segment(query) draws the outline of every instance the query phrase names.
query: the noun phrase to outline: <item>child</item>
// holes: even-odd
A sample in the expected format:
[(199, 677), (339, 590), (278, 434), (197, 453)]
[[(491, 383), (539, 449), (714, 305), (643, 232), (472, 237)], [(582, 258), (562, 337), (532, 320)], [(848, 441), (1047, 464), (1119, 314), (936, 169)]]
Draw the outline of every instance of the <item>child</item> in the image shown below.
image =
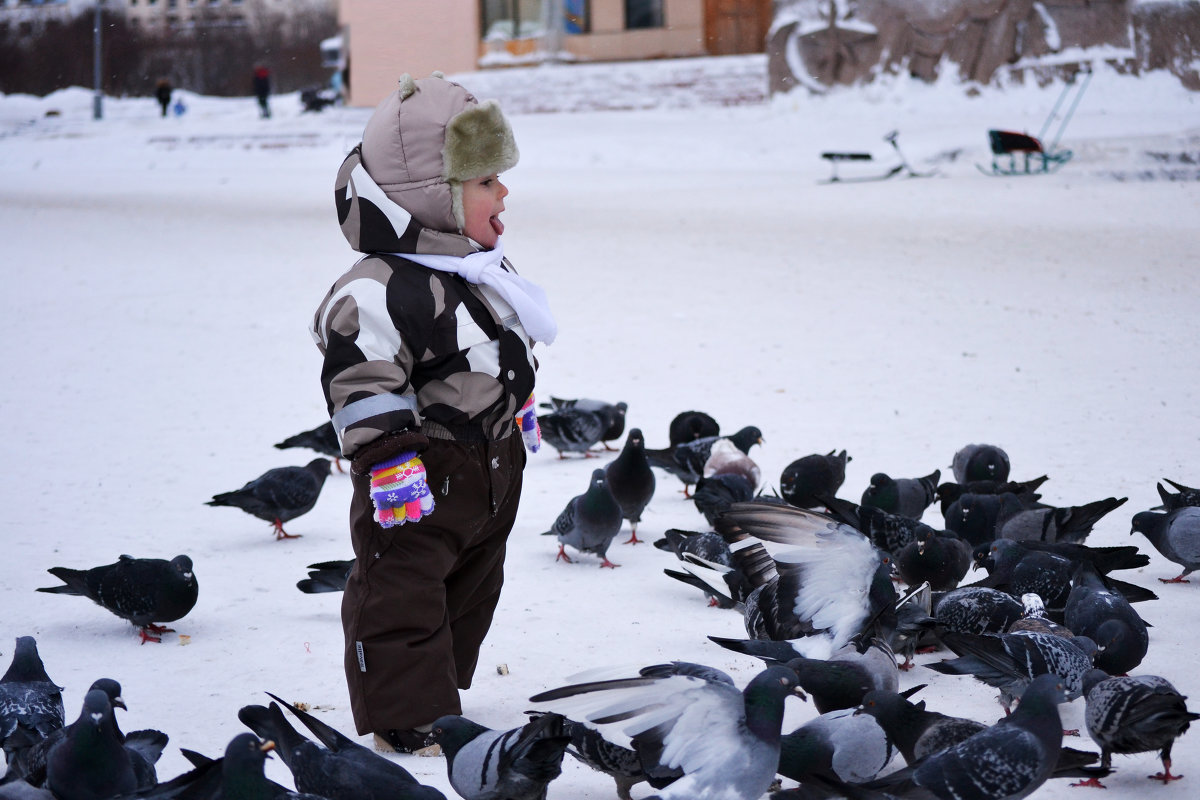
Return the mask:
[(507, 190), (497, 176), (517, 163), (518, 153), (509, 124), (494, 102), (480, 103), (462, 87), (435, 74), (419, 81), (403, 75), (399, 89), (379, 105), (365, 127), (362, 143), (349, 154), (338, 173), (334, 196), (342, 231), (354, 249), (367, 254), (334, 284), (315, 314), (312, 332), (324, 356), (322, 383), (343, 454), (352, 461), (351, 533), (356, 561), (348, 579), (342, 605), (346, 670), (353, 714), (359, 735), (374, 732), (377, 748), (413, 753), (431, 748), (430, 723), (444, 714), (461, 714), (459, 691), (468, 687), (501, 590), (506, 540), (515, 521), (528, 445), (535, 452), (540, 441), (533, 398), (536, 365), (532, 340), (552, 342), (557, 328), (541, 289), (516, 275), (503, 256), (501, 215)]

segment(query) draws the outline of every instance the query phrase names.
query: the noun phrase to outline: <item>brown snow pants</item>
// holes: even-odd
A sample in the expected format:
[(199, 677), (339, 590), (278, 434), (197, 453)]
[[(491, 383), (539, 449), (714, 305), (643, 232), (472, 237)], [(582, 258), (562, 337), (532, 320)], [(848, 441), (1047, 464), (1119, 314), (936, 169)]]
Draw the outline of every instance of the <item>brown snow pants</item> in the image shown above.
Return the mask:
[(432, 439), (421, 456), (435, 501), (435, 511), (417, 522), (386, 529), (374, 522), (368, 477), (354, 477), (350, 521), (355, 563), (348, 579), (342, 603), (346, 673), (354, 721), (359, 735), (429, 724), (441, 715), (462, 713), (458, 690), (470, 688), (480, 649), (501, 593), (506, 542), (515, 520), (526, 458), (521, 437), (514, 435), (497, 442), (466, 442)]

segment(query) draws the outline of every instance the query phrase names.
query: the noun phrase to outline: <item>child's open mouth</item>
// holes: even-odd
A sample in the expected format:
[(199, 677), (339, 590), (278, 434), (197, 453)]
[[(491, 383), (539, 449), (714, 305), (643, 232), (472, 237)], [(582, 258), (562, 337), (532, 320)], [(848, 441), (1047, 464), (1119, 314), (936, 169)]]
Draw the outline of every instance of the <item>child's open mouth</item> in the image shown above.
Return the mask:
[(498, 236), (502, 235), (504, 230), (504, 225), (497, 215), (489, 218), (489, 221), (493, 229)]

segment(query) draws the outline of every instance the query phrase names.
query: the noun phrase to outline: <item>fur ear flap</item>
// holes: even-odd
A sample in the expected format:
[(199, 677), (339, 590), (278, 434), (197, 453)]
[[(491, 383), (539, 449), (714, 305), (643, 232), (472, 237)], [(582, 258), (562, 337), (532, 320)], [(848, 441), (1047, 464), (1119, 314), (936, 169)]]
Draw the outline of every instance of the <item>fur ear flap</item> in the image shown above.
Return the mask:
[(468, 107), (452, 118), (447, 125), (443, 152), (444, 178), (449, 181), (464, 181), (506, 171), (517, 164), (519, 155), (511, 127), (495, 101), (488, 101)]
[(404, 73), (400, 78), (398, 84), (399, 100), (405, 100), (416, 92), (416, 83), (412, 76), (408, 73)]

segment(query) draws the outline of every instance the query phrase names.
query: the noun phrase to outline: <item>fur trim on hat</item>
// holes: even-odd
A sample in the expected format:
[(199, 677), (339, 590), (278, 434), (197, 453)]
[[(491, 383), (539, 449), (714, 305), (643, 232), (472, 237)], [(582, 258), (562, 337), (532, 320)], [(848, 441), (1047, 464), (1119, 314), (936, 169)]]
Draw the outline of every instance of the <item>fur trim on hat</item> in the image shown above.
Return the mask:
[(447, 123), (443, 153), (444, 177), (450, 187), (452, 211), (460, 231), (465, 226), (465, 215), (462, 202), (462, 182), (506, 171), (516, 165), (519, 155), (511, 127), (495, 101), (486, 101), (461, 111)]

